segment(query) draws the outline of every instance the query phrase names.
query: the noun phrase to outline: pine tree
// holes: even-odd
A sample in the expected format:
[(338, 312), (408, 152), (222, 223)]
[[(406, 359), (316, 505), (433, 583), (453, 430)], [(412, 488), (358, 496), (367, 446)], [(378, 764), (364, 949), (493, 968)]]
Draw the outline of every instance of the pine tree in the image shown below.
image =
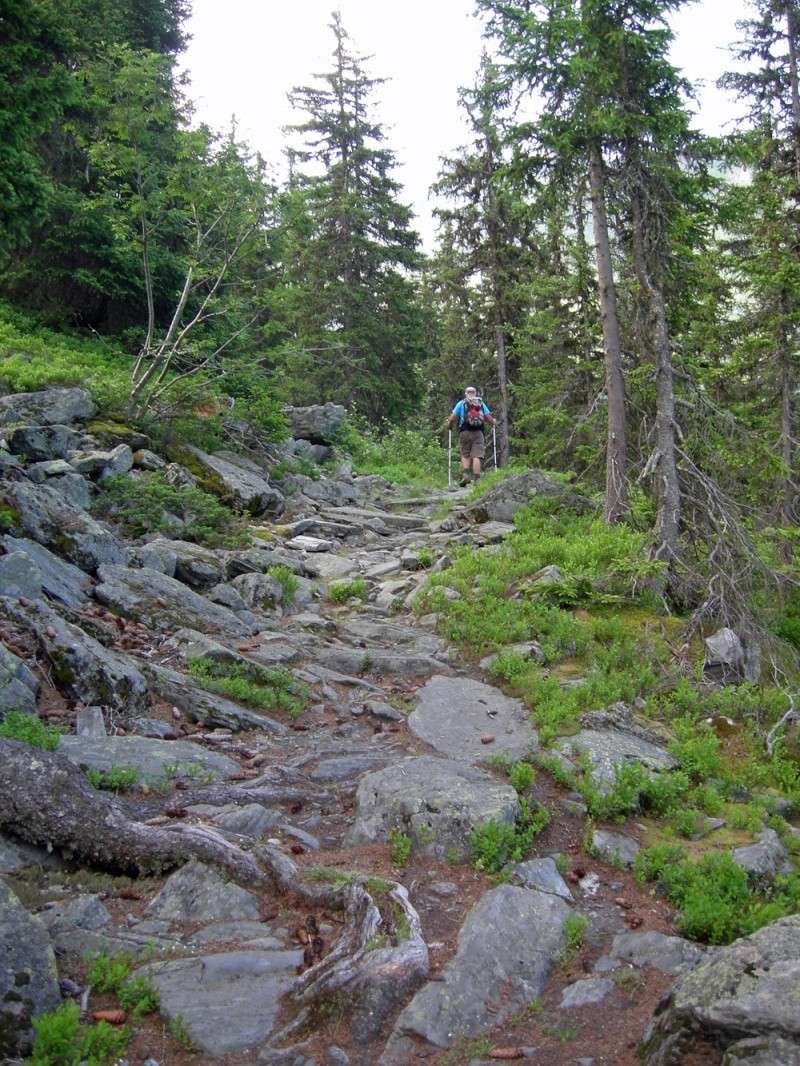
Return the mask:
[(419, 392), (419, 367), (425, 355), (425, 337), (418, 295), (411, 277), (421, 262), (410, 209), (399, 201), (400, 186), (391, 175), (396, 165), (394, 153), (385, 146), (382, 127), (371, 118), (371, 96), (382, 81), (366, 75), (363, 59), (352, 52), (338, 13), (331, 24), (335, 40), (333, 71), (317, 77), (317, 85), (295, 88), (289, 96), (293, 106), (307, 114), (306, 121), (289, 128), (302, 142), (289, 150), (292, 169), (292, 209), (287, 215), (286, 259), (288, 284), (292, 295), (287, 322), (293, 337), (296, 354), (289, 372), (298, 398), (352, 400), (369, 418), (398, 417), (409, 411)]

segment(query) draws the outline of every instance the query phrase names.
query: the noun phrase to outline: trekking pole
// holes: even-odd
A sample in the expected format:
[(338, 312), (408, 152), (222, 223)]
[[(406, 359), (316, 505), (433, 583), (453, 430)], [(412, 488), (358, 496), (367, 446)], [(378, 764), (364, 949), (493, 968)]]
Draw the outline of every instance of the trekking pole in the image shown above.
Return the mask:
[(494, 422), (492, 426), (493, 432), (493, 441), (494, 461), (494, 465), (495, 471), (497, 468), (497, 458), (496, 435), (496, 425)]
[(451, 472), (452, 460), (452, 431), (450, 428), (448, 431), (448, 488), (452, 488), (452, 476)]

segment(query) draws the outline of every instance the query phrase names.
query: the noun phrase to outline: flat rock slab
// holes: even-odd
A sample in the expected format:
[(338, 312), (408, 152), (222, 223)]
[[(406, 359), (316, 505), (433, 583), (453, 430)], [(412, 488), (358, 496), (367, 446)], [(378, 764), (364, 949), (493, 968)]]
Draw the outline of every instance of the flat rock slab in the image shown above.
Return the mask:
[(135, 971), (148, 975), (159, 992), (161, 1014), (169, 1020), (180, 1017), (193, 1044), (208, 1057), (214, 1058), (263, 1044), (272, 1030), (282, 996), (292, 984), (297, 966), (302, 964), (303, 951), (279, 951), (261, 950), (224, 953), (149, 965)]
[(678, 764), (665, 748), (626, 730), (625, 729), (584, 729), (562, 741), (557, 748), (564, 755), (586, 754), (591, 762), (593, 775), (602, 790), (610, 788), (615, 781), (615, 765), (631, 761), (639, 762), (647, 768), (656, 771), (676, 768)]
[[(450, 1047), (460, 1038), (474, 1035), (488, 1026), (497, 1025), (541, 994), (555, 959), (565, 944), (564, 925), (571, 908), (554, 895), (504, 884), (488, 892), (470, 912), (459, 934), (457, 953), (441, 972), (439, 981), (426, 983), (398, 1018), (392, 1040), (399, 1053), (396, 1038), (414, 1036), (440, 1048)], [(386, 1062), (409, 1062), (396, 1056)]]
[(77, 421), (86, 421), (94, 415), (96, 407), (90, 393), (83, 389), (75, 388), (58, 388), (38, 391), (18, 393), (0, 397), (0, 425), (10, 425), (20, 422), (32, 422), (43, 425), (66, 423)]
[(349, 842), (355, 844), (388, 840), (391, 829), (397, 829), (409, 835), (414, 850), (444, 858), (452, 855), (464, 862), (469, 856), (469, 837), (473, 828), (493, 819), (503, 824), (513, 824), (520, 809), (516, 791), (510, 786), (499, 783), (486, 772), (461, 762), (429, 756), (408, 757), (386, 768), (367, 775), (359, 785), (356, 796), (356, 819), (348, 835)]
[(706, 949), (699, 945), (677, 936), (671, 936), (654, 931), (621, 933), (614, 937), (610, 954), (612, 958), (640, 967), (649, 967), (668, 973), (677, 974), (689, 969), (701, 961), (706, 956)]
[(59, 751), (77, 765), (107, 772), (114, 765), (137, 770), (142, 778), (149, 783), (171, 777), (187, 779), (216, 780), (225, 779), (239, 772), (239, 764), (221, 753), (214, 752), (189, 741), (168, 741), (134, 736), (95, 738), (67, 736), (60, 739)]
[(595, 829), (592, 836), (592, 850), (599, 857), (613, 864), (627, 868), (631, 868), (641, 847), (636, 840), (626, 834), (606, 829)]
[(565, 988), (559, 1006), (562, 1009), (578, 1008), (599, 1003), (612, 993), (615, 987), (613, 980), (609, 978), (593, 977), (577, 981)]
[(216, 870), (196, 860), (191, 860), (169, 877), (161, 890), (145, 908), (149, 917), (174, 921), (208, 922), (226, 919), (240, 919), (257, 920), (259, 916), (259, 904), (256, 896), (232, 882), (224, 880)]
[(228, 609), (208, 600), (177, 580), (157, 571), (146, 568), (136, 570), (116, 565), (100, 566), (98, 573), (101, 582), (95, 589), (96, 598), (102, 603), (124, 616), (133, 618), (155, 629), (191, 627), (202, 632), (233, 636), (251, 636), (255, 627), (243, 621)]
[(569, 902), (573, 902), (573, 895), (559, 872), (553, 859), (548, 857), (510, 864), (504, 868), (504, 873), (510, 883), (553, 894)]
[(48, 934), (42, 922), (27, 911), (4, 881), (0, 878), (0, 1060), (7, 1062), (29, 1051), (32, 1043), (32, 1018), (57, 1008), (61, 1002), (55, 956)]
[[(476, 763), (490, 754), (501, 754), (513, 761), (530, 756), (538, 748), (538, 735), (521, 700), (509, 698), (494, 687), (469, 679), (438, 675), (433, 677), (419, 692), (417, 707), (407, 719), (411, 732), (439, 752), (452, 758)], [(482, 737), (491, 735), (495, 738), (489, 745), (482, 743)]]
[(774, 829), (764, 826), (757, 842), (734, 849), (732, 855), (734, 861), (746, 871), (751, 879), (756, 882), (770, 883), (780, 874), (789, 874), (794, 870), (786, 849)]
[(398, 676), (412, 678), (428, 677), (437, 672), (445, 671), (449, 669), (445, 664), (428, 655), (405, 654), (401, 652), (382, 651), (341, 647), (320, 648), (315, 655), (315, 661), (331, 669), (350, 674), (366, 673), (384, 676)]
[(48, 597), (58, 600), (67, 606), (77, 608), (87, 601), (92, 582), (81, 569), (63, 560), (43, 546), (30, 539), (5, 536), (1, 538), (4, 550), (8, 553), (22, 552), (29, 558), (36, 568), (44, 592)]
[(311, 780), (318, 783), (335, 783), (352, 781), (370, 771), (374, 771), (384, 766), (388, 758), (377, 755), (343, 755), (324, 759), (320, 761), (317, 767), (309, 775)]

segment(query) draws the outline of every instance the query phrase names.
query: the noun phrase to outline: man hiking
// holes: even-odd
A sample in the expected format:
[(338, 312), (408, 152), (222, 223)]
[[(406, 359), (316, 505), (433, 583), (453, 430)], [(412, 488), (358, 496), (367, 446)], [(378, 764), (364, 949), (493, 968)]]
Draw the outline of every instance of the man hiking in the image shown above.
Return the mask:
[(457, 403), (447, 421), (448, 429), (458, 422), (462, 473), (459, 485), (465, 486), (471, 480), (478, 481), (481, 473), (481, 462), (485, 454), (484, 425), (494, 425), (494, 420), (487, 406), (477, 394), (477, 390), (471, 386), (465, 389), (464, 398)]

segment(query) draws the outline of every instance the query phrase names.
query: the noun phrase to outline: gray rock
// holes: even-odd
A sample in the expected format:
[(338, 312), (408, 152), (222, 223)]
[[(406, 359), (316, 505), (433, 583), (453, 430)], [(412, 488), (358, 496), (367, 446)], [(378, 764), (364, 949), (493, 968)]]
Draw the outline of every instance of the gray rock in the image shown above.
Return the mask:
[(389, 703), (376, 700), (368, 700), (364, 705), (367, 711), (375, 717), (383, 720), (398, 721), (403, 721), (406, 717)]
[(563, 991), (561, 1000), (559, 1004), (560, 1009), (573, 1009), (602, 1002), (615, 988), (612, 978), (592, 977), (585, 979), (581, 979), (566, 987)]
[(41, 918), (56, 943), (59, 931), (76, 927), (93, 931), (97, 931), (110, 923), (112, 917), (97, 895), (82, 894), (66, 901), (52, 903), (41, 913)]
[(767, 883), (772, 881), (780, 874), (792, 873), (793, 867), (786, 849), (775, 831), (765, 826), (761, 831), (758, 842), (734, 849), (732, 855), (735, 862), (745, 870), (753, 881)]
[(333, 1066), (349, 1066), (350, 1062), (350, 1058), (346, 1052), (340, 1047), (333, 1045), (326, 1049), (326, 1061)]
[(283, 596), (283, 588), (276, 578), (268, 574), (254, 573), (246, 573), (234, 578), (230, 583), (239, 594), (247, 607), (259, 610), (268, 610), (281, 604)]
[(133, 467), (133, 454), (128, 444), (121, 444), (111, 450), (100, 450), (80, 451), (73, 453), (70, 457), (70, 464), (77, 473), (86, 476), (97, 475), (101, 481), (111, 477), (127, 473)]
[(222, 582), (214, 586), (205, 592), (205, 596), (211, 601), (229, 609), (237, 613), (248, 610), (248, 606), (239, 591), (230, 583)]
[(199, 482), (198, 478), (183, 466), (177, 463), (168, 463), (163, 470), (163, 476), (167, 483), (177, 488), (196, 488)]
[(219, 605), (212, 603), (180, 582), (156, 571), (144, 568), (137, 570), (115, 565), (103, 565), (98, 572), (100, 583), (95, 590), (95, 595), (99, 601), (126, 617), (131, 617), (157, 630), (176, 627), (190, 626), (204, 632), (233, 636), (248, 636), (254, 631), (252, 625), (243, 623), (234, 613)]
[(669, 753), (666, 748), (652, 739), (624, 726), (582, 729), (576, 734), (565, 739), (558, 744), (557, 750), (568, 757), (577, 754), (586, 754), (591, 762), (593, 776), (601, 791), (607, 791), (613, 786), (615, 779), (615, 768), (617, 764), (632, 761), (641, 763), (645, 767), (654, 771), (676, 768), (677, 762)]
[(0, 397), (0, 427), (17, 423), (34, 422), (44, 425), (85, 421), (94, 415), (96, 408), (90, 394), (85, 390), (78, 388), (58, 388), (39, 391), (21, 393)]
[(146, 717), (138, 717), (129, 722), (129, 730), (136, 735), (156, 739), (163, 739), (167, 740), (176, 739), (177, 735), (174, 726), (167, 722), (157, 719)]
[(192, 945), (229, 942), (252, 945), (255, 941), (259, 941), (258, 947), (281, 948), (283, 942), (272, 936), (270, 926), (258, 921), (250, 920), (223, 920), (211, 924), (191, 934), (187, 941)]
[(302, 407), (291, 407), (283, 408), (289, 420), (292, 437), (305, 440), (315, 444), (328, 445), (334, 442), (337, 433), (346, 416), (346, 410), (343, 406), (332, 403)]
[(518, 863), (512, 863), (505, 867), (503, 872), (507, 876), (509, 883), (553, 894), (569, 902), (573, 902), (573, 895), (556, 867), (555, 861), (551, 858), (540, 858)]
[(62, 497), (68, 504), (82, 511), (86, 511), (90, 509), (92, 496), (89, 482), (79, 474), (72, 473), (63, 476), (51, 478), (47, 481), (47, 485)]
[[(476, 762), (490, 754), (501, 754), (512, 760), (524, 759), (538, 748), (538, 737), (522, 701), (505, 696), (498, 689), (467, 678), (435, 676), (419, 691), (417, 706), (408, 719), (409, 728), (413, 734), (441, 753), (456, 759)], [(481, 738), (491, 734), (495, 739), (490, 745), (483, 744)]]
[(8, 444), (11, 452), (30, 462), (38, 463), (56, 460), (64, 460), (76, 446), (80, 438), (78, 433), (67, 425), (26, 425), (14, 429), (8, 436)]
[(589, 500), (580, 496), (564, 484), (537, 470), (529, 470), (521, 474), (508, 477), (487, 492), (477, 501), (466, 508), (465, 513), (472, 522), (479, 522), (495, 521), (509, 523), (518, 510), (529, 504), (534, 497), (559, 498), (564, 508), (581, 513), (587, 513), (594, 508)]
[(705, 651), (703, 670), (705, 677), (723, 684), (736, 684), (745, 680), (745, 652), (740, 639), (734, 631), (727, 627), (723, 627), (710, 636), (704, 639)]
[(104, 563), (125, 564), (129, 556), (128, 549), (112, 534), (83, 511), (71, 504), (49, 485), (37, 485), (21, 482), (11, 482), (0, 485), (0, 497), (15, 513), (15, 526), (38, 543), (53, 548), (81, 569), (92, 572)]
[(156, 471), (163, 470), (167, 464), (163, 458), (155, 453), (145, 448), (139, 448), (133, 454), (134, 465), (142, 469), (149, 471)]
[(37, 484), (43, 483), (49, 478), (73, 474), (73, 468), (63, 459), (55, 459), (51, 460), (41, 461), (33, 464), (28, 467), (26, 472), (29, 479), (33, 482)]
[(178, 540), (169, 540), (160, 538), (152, 541), (138, 551), (145, 566), (150, 564), (146, 561), (153, 557), (160, 558), (163, 562), (155, 568), (198, 590), (209, 589), (221, 581), (223, 577), (223, 567), (218, 554), (212, 550), (189, 542)]
[(266, 732), (277, 733), (287, 733), (287, 727), (264, 714), (260, 714), (212, 692), (208, 692), (186, 675), (155, 663), (145, 663), (142, 667), (153, 691), (160, 697), (181, 710), (194, 722), (200, 722), (207, 726), (220, 727), (224, 729), (261, 729)]
[(217, 780), (227, 778), (239, 772), (239, 764), (221, 753), (214, 752), (188, 741), (166, 741), (134, 736), (119, 736), (94, 739), (66, 735), (60, 739), (59, 751), (77, 765), (107, 772), (114, 765), (136, 769), (142, 778), (150, 784), (171, 777), (186, 779)]
[(240, 806), (231, 806), (222, 808), (212, 816), (215, 824), (233, 833), (258, 839), (279, 825), (283, 816), (278, 812), (268, 809), (257, 803), (253, 803)]
[(800, 1066), (800, 1043), (792, 1042), (777, 1035), (770, 1035), (738, 1041), (728, 1047), (721, 1066)]
[(332, 550), (334, 546), (332, 541), (307, 535), (299, 535), (289, 539), (286, 543), (287, 547), (296, 550), (311, 552), (327, 552)]
[(613, 864), (631, 868), (640, 849), (640, 845), (632, 838), (622, 833), (604, 829), (595, 829), (592, 835), (592, 851), (599, 857)]
[(502, 655), (510, 652), (520, 656), (525, 659), (530, 659), (536, 662), (544, 662), (544, 653), (540, 645), (534, 641), (513, 644), (505, 647), (500, 651), (485, 657), (481, 659), (479, 664), (481, 669), (488, 670), (497, 660)]
[(358, 565), (351, 559), (343, 556), (322, 553), (314, 556), (313, 563), (319, 577), (328, 581), (334, 581), (344, 579), (356, 572)]
[(29, 914), (5, 882), (0, 878), (0, 1059), (8, 1061), (17, 1055), (29, 1053), (32, 1045), (32, 1019), (59, 1006), (61, 1001), (55, 957), (46, 929), (39, 919)]
[(292, 984), (297, 966), (302, 963), (302, 951), (238, 951), (148, 965), (135, 972), (147, 974), (159, 991), (161, 1014), (168, 1019), (181, 1018), (191, 1042), (209, 1057), (216, 1057), (263, 1045), (273, 1028), (282, 996)]
[(107, 731), (101, 708), (97, 706), (81, 707), (77, 712), (76, 723), (76, 735), (94, 738), (107, 736)]
[(81, 569), (61, 559), (43, 546), (30, 539), (4, 536), (1, 542), (6, 553), (24, 553), (35, 567), (44, 592), (49, 598), (57, 600), (69, 607), (78, 608), (87, 601), (91, 583), (88, 577)]
[(7, 711), (19, 711), (35, 714), (40, 686), (39, 682), (23, 661), (11, 652), (0, 641), (0, 721)]
[(368, 649), (354, 649), (340, 646), (320, 648), (314, 657), (319, 664), (340, 672), (353, 674), (366, 673), (388, 676), (397, 675), (410, 678), (428, 677), (437, 672), (441, 674), (449, 668), (440, 661), (428, 655), (419, 655)]
[(443, 858), (455, 855), (461, 862), (469, 857), (469, 838), (472, 829), (493, 819), (503, 824), (513, 824), (519, 811), (518, 796), (511, 786), (498, 783), (487, 773), (464, 763), (428, 756), (412, 756), (368, 775), (359, 784), (356, 796), (356, 817), (347, 840), (353, 844), (387, 841), (390, 830), (397, 829), (409, 835), (413, 850)]
[(532, 586), (543, 586), (563, 583), (564, 579), (564, 575), (561, 569), (555, 565), (549, 565), (542, 568), (531, 576), (528, 583)]
[(8, 600), (0, 600), (0, 612), (28, 630), (35, 638), (40, 649), (49, 662), (54, 683), (64, 694), (85, 704), (111, 707), (123, 714), (132, 716), (148, 706), (147, 682), (133, 661), (124, 655), (104, 646), (79, 627), (67, 622), (55, 611), (41, 601), (25, 607)]
[(640, 1047), (640, 1055), (644, 1066), (669, 1066), (675, 1061), (676, 1050), (697, 1034), (724, 1049), (742, 1039), (778, 1037), (800, 1044), (800, 1015), (796, 1008), (800, 992), (800, 915), (781, 919), (726, 947), (718, 948), (704, 961), (678, 978), (668, 996), (661, 1001)]
[(168, 878), (161, 890), (146, 907), (148, 917), (173, 921), (205, 922), (240, 919), (256, 920), (260, 917), (258, 897), (233, 883), (224, 879), (216, 870), (196, 860), (191, 860)]
[(696, 965), (706, 954), (705, 949), (699, 945), (677, 936), (670, 936), (654, 931), (628, 932), (616, 935), (612, 943), (611, 954), (613, 959), (628, 963), (640, 967), (650, 967), (667, 973), (678, 974)]
[(212, 481), (219, 485), (219, 493), (236, 507), (256, 516), (267, 514), (278, 516), (284, 511), (285, 503), (282, 493), (268, 482), (266, 472), (243, 456), (225, 451), (209, 454), (190, 446), (187, 451), (209, 472)]
[(311, 772), (310, 779), (319, 783), (345, 782), (352, 781), (368, 772), (384, 766), (387, 758), (375, 755), (344, 755), (321, 760), (316, 769)]
[(157, 571), (174, 578), (177, 565), (177, 554), (171, 546), (172, 542), (161, 538), (156, 538), (140, 546), (135, 549), (135, 561), (139, 566)]
[(564, 943), (564, 924), (570, 909), (565, 902), (552, 895), (504, 884), (488, 892), (470, 912), (459, 934), (457, 953), (441, 972), (440, 979), (425, 985), (400, 1015), (394, 1031), (397, 1036), (414, 1036), (440, 1048), (450, 1047), (461, 1037), (474, 1035), (488, 1026), (497, 1025), (541, 994), (553, 964)]
[(0, 833), (0, 875), (7, 874), (13, 874), (32, 866), (38, 866), (56, 868), (62, 865), (60, 854), (50, 851), (43, 847), (35, 846)]

